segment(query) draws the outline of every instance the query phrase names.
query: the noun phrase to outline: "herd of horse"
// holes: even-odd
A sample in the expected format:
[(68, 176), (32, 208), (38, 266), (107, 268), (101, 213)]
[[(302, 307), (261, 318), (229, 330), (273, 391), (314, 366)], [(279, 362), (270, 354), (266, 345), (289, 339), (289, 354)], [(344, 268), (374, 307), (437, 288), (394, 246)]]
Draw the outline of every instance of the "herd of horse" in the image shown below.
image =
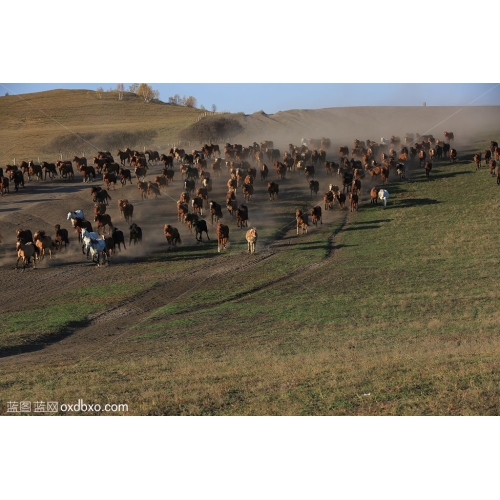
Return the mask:
[[(370, 192), (371, 204), (380, 202), (386, 207), (390, 194), (385, 185), (392, 169), (396, 171), (401, 179), (405, 179), (405, 164), (413, 160), (408, 154), (408, 147), (417, 146), (419, 165), (429, 149), (440, 146), (440, 142), (430, 136), (407, 136), (402, 140), (394, 135), (389, 139), (381, 138), (381, 142), (355, 140), (350, 159), (348, 146), (339, 147), (339, 162), (326, 161), (326, 150), (310, 150), (305, 139), (299, 147), (291, 145), (282, 155), (271, 140), (245, 148), (241, 145), (225, 144), (225, 159), (213, 155), (220, 150), (214, 145), (189, 153), (176, 149), (161, 155), (150, 154), (149, 161), (135, 151), (133, 156), (120, 154), (121, 169), (129, 161), (134, 161), (134, 167), (147, 169), (150, 161), (163, 163), (162, 176), (156, 176), (154, 184), (158, 193), (172, 185), (176, 160), (181, 172), (184, 188), (177, 203), (178, 221), (186, 224), (190, 232), (194, 229), (197, 242), (203, 242), (203, 232), (209, 242), (207, 223), (203, 218), (203, 206), (206, 201), (216, 233), (218, 252), (226, 250), (229, 239), (229, 225), (219, 221), (222, 216), (222, 206), (209, 198), (214, 180), (221, 175), (221, 165), (226, 165), (230, 178), (227, 183), (226, 207), (230, 215), (235, 217), (238, 228), (244, 229), (248, 253), (255, 254), (258, 234), (257, 227), (248, 228), (248, 205), (236, 203), (236, 192), (241, 189), (246, 204), (255, 192), (254, 181), (259, 169), (262, 181), (266, 182), (270, 201), (277, 199), (280, 181), (292, 172), (304, 175), (308, 181), (311, 197), (317, 196), (320, 189), (319, 182), (313, 177), (317, 174), (316, 169), (323, 160), (326, 174), (332, 177), (336, 173), (342, 179), (341, 189), (333, 183), (324, 195), (324, 209), (330, 210), (336, 201), (342, 210), (348, 202), (351, 211), (358, 211), (361, 180), (368, 173), (374, 181), (378, 175), (383, 186), (373, 187)], [(116, 247), (126, 246), (123, 233), (116, 228), (106, 210), (112, 197), (108, 194), (109, 183), (104, 179), (107, 162), (103, 159), (101, 168), (106, 187), (92, 186), (91, 192), (94, 203), (94, 220), (97, 224), (95, 231), (80, 209), (69, 213), (67, 218), (75, 229), (84, 255), (98, 265), (109, 264)], [(22, 260), (24, 268), (42, 259), (47, 250), (50, 259), (53, 250), (60, 250), (69, 243), (67, 231), (56, 225), (56, 235), (52, 241), (43, 231), (29, 241), (18, 237), (18, 257), (16, 268)], [(121, 216), (130, 224), (130, 242), (142, 242), (142, 230), (136, 223), (132, 223), (133, 206), (127, 199), (120, 199), (118, 203)], [(309, 215), (315, 225), (322, 222), (321, 206), (315, 205), (308, 214), (298, 211), (295, 215), (297, 230), (307, 233)], [(180, 231), (170, 224), (164, 224), (164, 233), (169, 249), (181, 244)], [(269, 168), (264, 162), (266, 157), (273, 162), (277, 177), (276, 181), (268, 181)], [(309, 144), (331, 148), (331, 141), (324, 138), (320, 140), (309, 139)], [(428, 178), (432, 169), (432, 162), (426, 161), (424, 167)], [(43, 175), (29, 163), (30, 174)], [(450, 162), (456, 157), (456, 150), (449, 148)], [(445, 140), (454, 141), (453, 133), (445, 132)], [(498, 154), (498, 145), (492, 141), (493, 154)], [(141, 193), (141, 200), (151, 199), (147, 194)], [(78, 164), (84, 167), (84, 159), (77, 157)], [(474, 161), (480, 165), (481, 157), (476, 155)], [(380, 159), (375, 157), (373, 151), (379, 151)], [(144, 181), (138, 180), (139, 191)], [(196, 190), (197, 181), (203, 184)], [(161, 177), (169, 178), (163, 183)], [(112, 157), (108, 157), (109, 162), (114, 161)], [(11, 169), (9, 176), (16, 172)]]

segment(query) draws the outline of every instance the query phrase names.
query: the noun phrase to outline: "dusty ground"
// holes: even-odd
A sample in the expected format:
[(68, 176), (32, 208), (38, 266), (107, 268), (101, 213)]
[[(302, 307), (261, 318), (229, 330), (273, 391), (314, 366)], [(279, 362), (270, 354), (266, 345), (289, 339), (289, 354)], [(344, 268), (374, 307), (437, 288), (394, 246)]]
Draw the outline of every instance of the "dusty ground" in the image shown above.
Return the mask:
[[(0, 363), (21, 361), (25, 362), (79, 356), (87, 348), (96, 349), (96, 342), (108, 342), (102, 335), (104, 323), (107, 331), (123, 329), (129, 320), (135, 321), (176, 298), (184, 292), (203, 285), (206, 280), (219, 280), (222, 288), (227, 281), (227, 275), (244, 270), (248, 272), (252, 266), (287, 248), (282, 244), (293, 245), (297, 242), (294, 212), (296, 206), (322, 204), (322, 194), (328, 190), (328, 183), (339, 178), (330, 178), (322, 170), (316, 177), (320, 184), (320, 194), (312, 201), (306, 178), (294, 172), (285, 181), (279, 181), (271, 166), (269, 179), (280, 182), (280, 192), (278, 200), (270, 202), (266, 184), (257, 175), (254, 198), (249, 202), (249, 227), (284, 229), (275, 237), (258, 240), (258, 254), (249, 257), (244, 251), (233, 252), (226, 258), (218, 259), (215, 229), (210, 223), (210, 216), (206, 217), (211, 240), (198, 244), (198, 251), (186, 270), (178, 273), (152, 275), (142, 270), (141, 264), (150, 259), (166, 262), (170, 259), (181, 259), (183, 248), (197, 245), (194, 234), (190, 234), (186, 226), (177, 221), (176, 201), (183, 190), (178, 166), (172, 185), (157, 199), (141, 200), (136, 184), (109, 190), (112, 197), (108, 211), (115, 225), (126, 233), (127, 249), (115, 254), (109, 266), (96, 267), (83, 256), (74, 231), (66, 217), (69, 211), (83, 209), (87, 218), (93, 222), (93, 204), (90, 191), (92, 185), (106, 186), (100, 178), (91, 184), (83, 183), (79, 174), (75, 182), (60, 180), (26, 182), (26, 188), (6, 195), (0, 201), (0, 232), (3, 236), (0, 264), (2, 271), (1, 300), (4, 312), (22, 311), (31, 305), (21, 299), (28, 289), (30, 297), (39, 297), (56, 294), (64, 294), (79, 287), (92, 287), (95, 283), (150, 282), (153, 278), (158, 282), (141, 294), (140, 302), (133, 298), (116, 304), (105, 313), (96, 315), (61, 332), (61, 340), (51, 345), (4, 352)], [(55, 223), (69, 230), (71, 243), (67, 251), (57, 252), (52, 259), (46, 258), (34, 269), (16, 270), (15, 234), (17, 228), (42, 229), (53, 236)], [(237, 229), (234, 217), (230, 217), (225, 207), (226, 183), (230, 175), (224, 168), (222, 177), (215, 179), (211, 199), (224, 206), (224, 222), (230, 226), (230, 242), (245, 242), (243, 230)], [(134, 204), (134, 220), (143, 229), (143, 244), (128, 247), (128, 225), (120, 218), (117, 201), (124, 197)], [(167, 222), (179, 228), (183, 244), (176, 250), (168, 251), (162, 228)], [(323, 229), (326, 233), (331, 224), (347, 217), (347, 209), (342, 212), (338, 209), (323, 214)], [(151, 167), (147, 179), (151, 180), (161, 170), (162, 164)], [(244, 202), (240, 188), (237, 202)]]

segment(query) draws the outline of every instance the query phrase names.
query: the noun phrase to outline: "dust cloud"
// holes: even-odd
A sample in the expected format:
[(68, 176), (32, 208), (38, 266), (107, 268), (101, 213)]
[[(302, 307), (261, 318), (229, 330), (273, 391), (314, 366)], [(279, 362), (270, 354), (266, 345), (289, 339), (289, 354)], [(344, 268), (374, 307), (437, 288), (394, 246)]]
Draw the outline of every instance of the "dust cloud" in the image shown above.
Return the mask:
[[(338, 161), (338, 147), (346, 145), (351, 148), (355, 139), (380, 142), (381, 137), (399, 136), (402, 140), (406, 134), (433, 134), (436, 139), (444, 140), (444, 131), (453, 132), (460, 156), (460, 144), (469, 144), (475, 140), (500, 140), (500, 107), (381, 107), (331, 108), (319, 110), (294, 110), (273, 114), (256, 113), (243, 117), (245, 132), (231, 141), (245, 146), (271, 139), (281, 152), (288, 150), (288, 144), (300, 145), (301, 138), (330, 138), (332, 146), (326, 159)], [(26, 188), (3, 196), (0, 208), (0, 233), (3, 238), (0, 248), (0, 267), (14, 267), (17, 256), (15, 249), (16, 228), (26, 228), (32, 231), (43, 230), (51, 237), (55, 236), (55, 223), (69, 231), (70, 245), (66, 252), (57, 252), (52, 260), (46, 258), (40, 267), (48, 267), (85, 262), (75, 231), (67, 217), (67, 212), (82, 209), (93, 225), (93, 203), (90, 191), (92, 185), (104, 185), (99, 178), (93, 183), (84, 183), (78, 175), (75, 182), (57, 181), (26, 182)], [(124, 233), (127, 249), (115, 253), (111, 262), (124, 264), (138, 261), (155, 252), (168, 251), (163, 229), (166, 223), (179, 229), (183, 244), (171, 253), (179, 252), (184, 247), (198, 245), (194, 233), (190, 233), (186, 225), (177, 220), (177, 201), (184, 190), (179, 170), (176, 163), (173, 183), (156, 199), (141, 200), (136, 183), (110, 189), (111, 200), (107, 212), (111, 215), (114, 226)], [(280, 187), (279, 202), (288, 198), (289, 204), (270, 203), (265, 186), (257, 174), (255, 194), (249, 206), (249, 226), (290, 228), (293, 224), (295, 206), (309, 202), (309, 193), (304, 179), (289, 180)], [(224, 216), (221, 222), (230, 226), (230, 244), (236, 241), (244, 242), (244, 231), (237, 228), (234, 220), (225, 209), (226, 185), (229, 174), (224, 167), (221, 178), (214, 178), (214, 188), (208, 199), (222, 205)], [(129, 245), (129, 224), (119, 216), (118, 199), (127, 199), (135, 206), (133, 219), (143, 230), (143, 242), (136, 245)], [(208, 207), (205, 201), (204, 217), (207, 221), (211, 241), (198, 246), (216, 250), (215, 227), (211, 225)], [(162, 164), (151, 167), (147, 177), (152, 179), (162, 171)], [(238, 205), (244, 202), (240, 188), (237, 197)], [(269, 180), (277, 180), (271, 164)]]
[(457, 145), (470, 143), (475, 140), (497, 140), (489, 136), (492, 132), (500, 136), (500, 106), (435, 107), (431, 106), (411, 107), (360, 107), (330, 108), (318, 110), (294, 110), (268, 115), (257, 113), (245, 117), (245, 133), (235, 139), (245, 145), (256, 136), (274, 141), (276, 147), (286, 148), (289, 143), (299, 146), (301, 138), (329, 138), (332, 143), (332, 149), (346, 144), (350, 149), (355, 139), (365, 141), (369, 139), (378, 143), (384, 137), (399, 136), (402, 140), (406, 134), (431, 134), (437, 139), (444, 141), (444, 131), (453, 132)]

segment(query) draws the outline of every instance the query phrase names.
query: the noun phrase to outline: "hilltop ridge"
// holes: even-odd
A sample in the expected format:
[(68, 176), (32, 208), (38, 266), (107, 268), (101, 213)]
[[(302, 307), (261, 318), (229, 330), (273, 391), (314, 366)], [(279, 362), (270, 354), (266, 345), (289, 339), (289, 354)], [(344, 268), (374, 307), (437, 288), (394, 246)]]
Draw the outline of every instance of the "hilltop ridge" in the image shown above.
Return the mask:
[[(141, 132), (149, 130), (156, 130), (154, 144), (143, 144), (148, 148), (160, 149), (178, 141), (179, 132), (195, 122), (206, 111), (157, 101), (146, 103), (133, 94), (126, 92), (124, 100), (120, 101), (110, 92), (104, 92), (99, 100), (96, 92), (87, 90), (59, 90), (0, 97), (0, 145), (0, 161), (5, 165), (15, 158), (38, 157), (45, 154), (47, 146), (56, 138), (65, 134), (106, 133), (118, 131)], [(333, 144), (351, 144), (354, 138), (378, 140), (383, 136), (398, 135), (402, 136), (408, 133), (431, 134), (442, 139), (444, 130), (453, 131), (458, 142), (468, 140), (491, 130), (500, 130), (500, 106), (472, 106), (460, 107), (438, 106), (370, 106), (357, 107), (283, 110), (271, 115), (261, 111), (247, 115), (240, 113), (229, 114), (243, 125), (244, 132), (233, 140), (243, 144), (270, 139), (282, 147), (290, 142), (298, 143), (302, 137), (329, 137)]]

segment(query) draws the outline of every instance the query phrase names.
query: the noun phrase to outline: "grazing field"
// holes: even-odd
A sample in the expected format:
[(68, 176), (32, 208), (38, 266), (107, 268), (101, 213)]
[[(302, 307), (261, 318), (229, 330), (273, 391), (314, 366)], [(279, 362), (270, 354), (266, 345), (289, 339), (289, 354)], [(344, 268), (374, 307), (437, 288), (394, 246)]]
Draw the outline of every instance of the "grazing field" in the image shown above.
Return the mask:
[[(280, 183), (279, 199), (270, 202), (265, 183), (256, 178), (254, 198), (248, 202), (250, 227), (258, 228), (257, 252), (248, 255), (245, 234), (225, 208), (227, 169), (214, 182), (210, 199), (223, 204), (223, 222), (230, 227), (228, 250), (218, 253), (215, 229), (205, 212), (210, 240), (198, 243), (185, 224), (177, 220), (176, 201), (183, 190), (178, 164), (173, 182), (159, 198), (142, 200), (135, 183), (108, 190), (112, 197), (108, 211), (125, 236), (127, 248), (113, 255), (110, 265), (98, 267), (84, 258), (66, 213), (82, 208), (93, 222), (90, 186), (78, 174), (74, 180), (32, 181), (0, 198), (0, 265), (2, 280), (0, 323), (0, 413), (6, 414), (8, 401), (44, 401), (128, 404), (124, 415), (499, 415), (500, 409), (498, 253), (500, 212), (500, 187), (484, 166), (477, 172), (472, 156), (488, 148), (491, 140), (498, 140), (500, 130), (493, 127), (489, 133), (467, 129), (463, 139), (457, 136), (458, 163), (436, 160), (428, 180), (418, 162), (408, 162), (404, 181), (392, 174), (384, 188), (391, 194), (386, 208), (370, 203), (369, 189), (382, 183), (364, 175), (358, 212), (341, 209), (323, 210), (322, 224), (309, 226), (308, 234), (296, 235), (295, 210), (323, 206), (322, 196), (330, 183), (339, 184), (339, 177), (318, 167), (319, 194), (311, 196), (306, 178), (294, 171), (279, 181), (271, 164), (269, 179)], [(70, 230), (70, 248), (23, 271), (15, 271), (15, 228), (45, 229), (52, 236), (55, 223)], [(117, 200), (125, 197), (135, 205), (134, 220), (143, 228), (143, 243), (129, 245), (127, 224), (119, 215)], [(162, 228), (167, 223), (179, 228), (183, 243), (169, 251)], [(280, 125), (278, 148), (299, 140), (295, 134), (286, 141)], [(388, 135), (360, 127), (359, 137)], [(271, 129), (266, 136), (254, 135), (242, 144), (273, 138)], [(163, 167), (154, 164), (147, 175), (151, 180)], [(336, 161), (339, 141), (326, 157)], [(20, 135), (11, 129), (2, 139)], [(164, 127), (181, 130), (182, 126), (173, 123)], [(22, 149), (24, 139), (19, 138), (16, 147)], [(105, 186), (99, 176), (94, 185)], [(441, 125), (435, 136), (442, 140)], [(239, 187), (238, 204), (244, 200)], [(12, 149), (0, 157), (11, 157)]]

